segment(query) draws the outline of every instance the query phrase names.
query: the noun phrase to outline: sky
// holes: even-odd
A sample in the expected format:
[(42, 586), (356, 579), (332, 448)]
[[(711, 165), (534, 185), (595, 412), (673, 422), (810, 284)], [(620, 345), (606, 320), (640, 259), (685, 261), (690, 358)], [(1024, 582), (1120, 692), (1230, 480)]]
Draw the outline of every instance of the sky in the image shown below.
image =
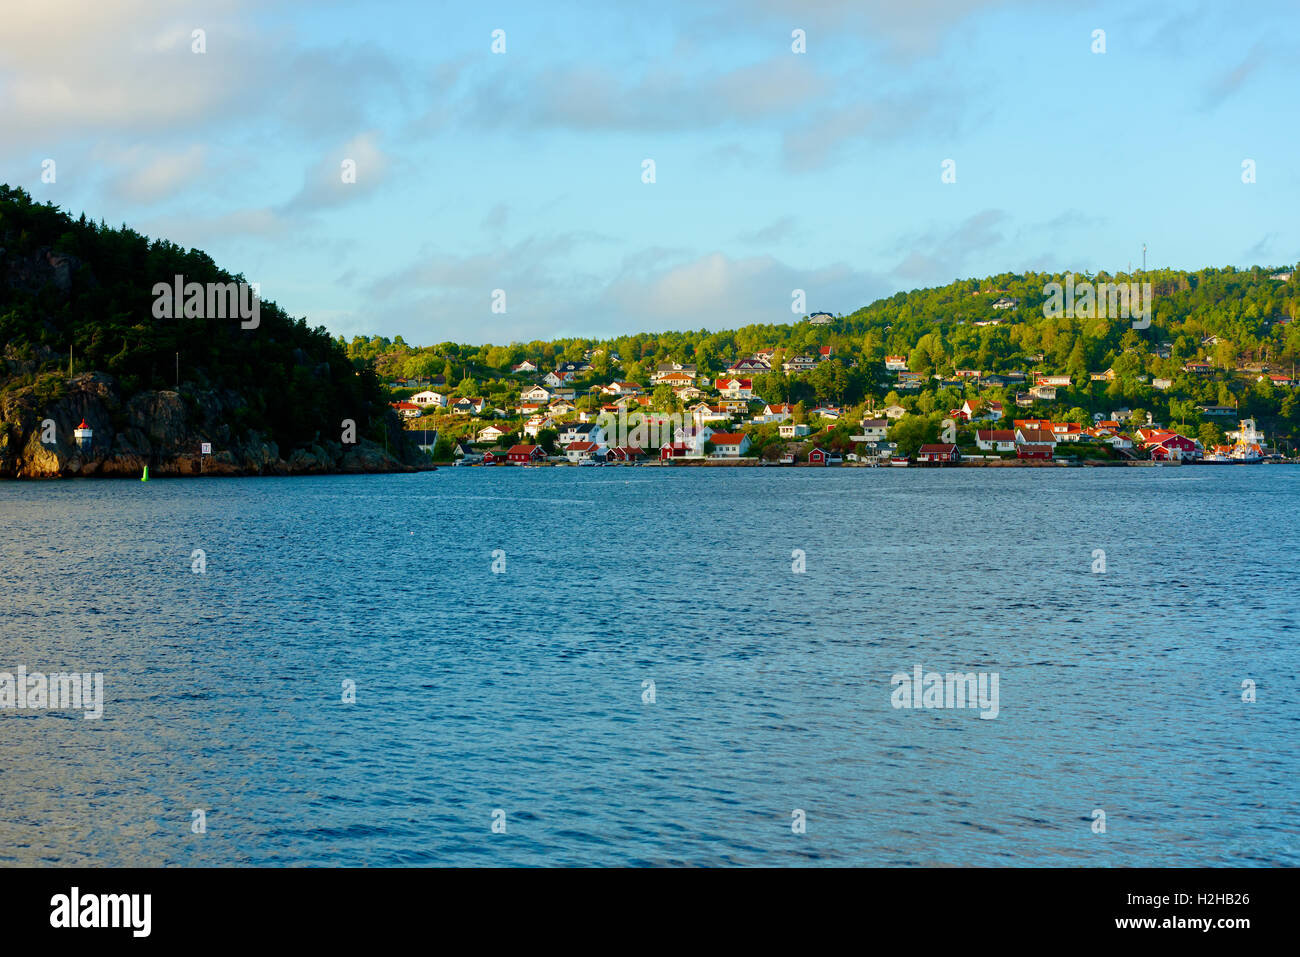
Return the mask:
[(791, 322), (795, 290), (805, 290), (807, 310), (846, 313), (895, 292), (1006, 272), (1123, 270), (1141, 263), (1179, 268), (1295, 264), (1300, 258), (1300, 65), (1293, 54), (1296, 4), (965, 0), (695, 0), (646, 4), (287, 0), (4, 0), (0, 22), (0, 179), (69, 210), (207, 251), (219, 265), (260, 284), (264, 298), (339, 335), (400, 335), (410, 344), (504, 342)]

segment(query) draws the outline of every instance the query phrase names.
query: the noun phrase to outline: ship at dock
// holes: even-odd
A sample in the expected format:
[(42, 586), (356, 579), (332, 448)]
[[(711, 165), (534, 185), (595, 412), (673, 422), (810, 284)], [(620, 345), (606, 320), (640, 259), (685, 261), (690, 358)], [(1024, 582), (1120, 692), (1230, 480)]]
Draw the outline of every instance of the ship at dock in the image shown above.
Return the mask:
[(1235, 432), (1228, 433), (1227, 437), (1236, 440), (1232, 444), (1218, 445), (1209, 450), (1200, 461), (1203, 464), (1261, 464), (1265, 459), (1266, 439), (1262, 432), (1258, 432), (1254, 418), (1240, 421), (1240, 428)]

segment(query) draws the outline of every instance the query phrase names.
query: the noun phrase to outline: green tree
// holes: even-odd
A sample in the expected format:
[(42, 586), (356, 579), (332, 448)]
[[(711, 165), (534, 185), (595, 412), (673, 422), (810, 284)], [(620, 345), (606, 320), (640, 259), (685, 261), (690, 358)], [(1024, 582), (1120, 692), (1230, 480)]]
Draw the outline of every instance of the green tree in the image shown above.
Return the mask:
[(888, 431), (888, 437), (890, 441), (897, 443), (899, 454), (910, 457), (916, 454), (921, 445), (938, 441), (938, 422), (928, 417), (916, 416), (906, 416), (896, 422)]

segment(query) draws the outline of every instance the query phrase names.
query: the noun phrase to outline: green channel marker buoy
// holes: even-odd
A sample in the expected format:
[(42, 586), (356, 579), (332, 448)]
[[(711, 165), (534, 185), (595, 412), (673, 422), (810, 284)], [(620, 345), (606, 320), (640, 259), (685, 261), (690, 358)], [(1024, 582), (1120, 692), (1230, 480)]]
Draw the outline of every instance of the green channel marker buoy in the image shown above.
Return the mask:
[(146, 482), (149, 480), (148, 469), (147, 464), (144, 468), (143, 473), (141, 479), (142, 482)]

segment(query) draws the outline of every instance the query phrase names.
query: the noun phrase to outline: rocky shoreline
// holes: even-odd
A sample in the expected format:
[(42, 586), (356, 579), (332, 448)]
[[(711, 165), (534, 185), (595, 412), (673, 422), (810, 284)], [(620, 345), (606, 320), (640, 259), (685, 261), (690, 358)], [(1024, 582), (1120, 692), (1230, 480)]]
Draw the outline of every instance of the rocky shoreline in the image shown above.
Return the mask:
[[(124, 397), (111, 375), (87, 373), (71, 378), (60, 396), (42, 399), (33, 387), (5, 394), (0, 401), (0, 479), (48, 479), (72, 477), (139, 478), (148, 465), (150, 477), (273, 476), (414, 472), (433, 467), (420, 463), (420, 454), (393, 416), (394, 450), (364, 438), (351, 445), (321, 438), (283, 451), (276, 442), (252, 430), (238, 435), (230, 425), (243, 399), (236, 393), (181, 394), (175, 391), (147, 391)], [(84, 447), (73, 434), (83, 421), (94, 435)], [(210, 443), (213, 454), (201, 455), (202, 443)]]

